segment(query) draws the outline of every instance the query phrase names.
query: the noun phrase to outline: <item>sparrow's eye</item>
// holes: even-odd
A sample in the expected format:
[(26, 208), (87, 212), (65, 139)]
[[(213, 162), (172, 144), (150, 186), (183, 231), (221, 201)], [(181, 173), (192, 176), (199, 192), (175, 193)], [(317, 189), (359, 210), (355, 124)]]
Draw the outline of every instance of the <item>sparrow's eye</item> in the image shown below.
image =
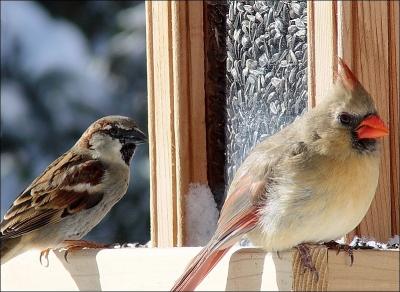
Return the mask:
[(344, 125), (348, 125), (352, 122), (353, 118), (353, 116), (351, 114), (344, 112), (340, 114), (338, 118), (339, 118), (340, 123)]
[(109, 131), (110, 131), (110, 135), (113, 136), (117, 136), (118, 134), (118, 129), (116, 127), (112, 127)]

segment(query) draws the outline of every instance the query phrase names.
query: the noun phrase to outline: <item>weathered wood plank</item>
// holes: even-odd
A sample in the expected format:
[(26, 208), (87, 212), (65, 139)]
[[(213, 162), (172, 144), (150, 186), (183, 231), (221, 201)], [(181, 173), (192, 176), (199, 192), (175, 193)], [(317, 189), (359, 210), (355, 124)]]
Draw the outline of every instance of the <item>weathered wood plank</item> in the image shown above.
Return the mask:
[(334, 69), (336, 67), (337, 45), (336, 8), (336, 3), (333, 1), (309, 1), (307, 6), (308, 12), (308, 70), (308, 80), (309, 102), (310, 107), (314, 106), (326, 96), (327, 90), (333, 85)]
[(188, 192), (190, 183), (207, 183), (206, 141), (205, 130), (204, 56), (203, 17), (203, 2), (169, 1), (152, 2), (148, 0), (146, 4), (147, 22), (147, 41), (149, 113), (149, 129), (151, 185), (151, 204), (152, 240), (154, 245), (162, 247), (181, 246), (185, 244), (185, 217), (184, 212), (185, 196)]
[[(397, 80), (396, 76), (389, 76), (389, 45), (388, 32), (393, 23), (388, 23), (388, 7), (387, 2), (375, 1), (354, 1), (350, 2), (343, 2), (342, 10), (343, 24), (343, 32), (341, 37), (343, 48), (343, 58), (375, 100), (379, 112), (384, 121), (389, 122), (389, 111), (390, 91), (389, 91), (391, 80)], [(380, 179), (375, 197), (366, 216), (354, 232), (359, 235), (370, 236), (381, 241), (385, 241), (391, 237), (391, 204), (392, 196), (397, 196), (391, 192), (391, 158), (390, 139), (385, 137), (382, 142), (382, 156), (380, 170)], [(399, 134), (391, 132), (391, 136)]]
[(309, 1), (308, 5), (309, 31), (309, 77), (310, 105), (318, 104), (318, 99), (323, 98), (323, 91), (330, 86), (336, 64), (336, 55), (341, 56), (353, 71), (374, 98), (379, 112), (383, 119), (390, 125), (390, 137), (383, 139), (382, 148), (382, 158), (380, 168), (380, 179), (375, 197), (365, 218), (355, 230), (348, 235), (349, 241), (354, 235), (369, 236), (381, 241), (385, 241), (393, 235), (400, 233), (399, 217), (399, 102), (399, 3), (395, 1), (341, 1), (337, 2), (327, 1)]
[(329, 265), (328, 280), (328, 291), (398, 291), (399, 285), (399, 262), (400, 260), (398, 251), (386, 251), (365, 250), (354, 252), (354, 263), (351, 267), (349, 263), (349, 256), (345, 253), (341, 253), (337, 256), (335, 251), (329, 251), (328, 258)]
[[(359, 250), (354, 252), (355, 260), (353, 266), (349, 266), (349, 256), (344, 252), (336, 256), (336, 251), (327, 250), (323, 247), (313, 248), (312, 256), (320, 276), (318, 282), (307, 272), (303, 274), (296, 251), (281, 252), (279, 258), (276, 253), (268, 253), (256, 248), (236, 248), (229, 252), (198, 287), (197, 291), (353, 291), (357, 290), (396, 291), (399, 285), (399, 251)], [(64, 252), (51, 252), (49, 256), (49, 267), (40, 265), (38, 251), (28, 252), (10, 261), (1, 267), (1, 290), (20, 290), (43, 291), (69, 290), (73, 291), (82, 290), (100, 291), (105, 290), (158, 291), (168, 291), (188, 263), (201, 249), (197, 248), (135, 248), (92, 250), (85, 250), (68, 254), (68, 262), (64, 262)]]

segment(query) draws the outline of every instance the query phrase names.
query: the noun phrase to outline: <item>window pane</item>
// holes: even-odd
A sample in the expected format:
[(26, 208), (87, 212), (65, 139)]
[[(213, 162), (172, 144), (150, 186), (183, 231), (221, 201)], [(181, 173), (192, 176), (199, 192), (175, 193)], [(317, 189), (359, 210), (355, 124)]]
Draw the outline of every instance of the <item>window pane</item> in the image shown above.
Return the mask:
[(237, 169), (250, 150), (262, 139), (278, 131), (293, 120), (307, 109), (307, 5), (307, 1), (251, 1), (241, 2), (233, 1), (229, 3), (227, 22), (227, 76), (226, 109), (227, 113), (225, 133), (226, 137), (226, 166), (227, 184), (231, 181)]

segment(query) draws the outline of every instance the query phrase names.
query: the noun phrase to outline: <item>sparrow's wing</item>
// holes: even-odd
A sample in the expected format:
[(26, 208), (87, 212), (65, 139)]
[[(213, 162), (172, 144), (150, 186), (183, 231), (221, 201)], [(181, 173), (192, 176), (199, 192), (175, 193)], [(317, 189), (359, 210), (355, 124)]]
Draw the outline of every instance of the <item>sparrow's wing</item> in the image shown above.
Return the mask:
[(35, 179), (32, 183), (15, 201), (4, 217), (1, 223), (1, 239), (17, 237), (49, 224), (58, 222), (65, 217), (85, 209), (88, 209), (98, 204), (103, 197), (103, 193), (99, 192), (90, 192), (89, 187), (100, 183), (105, 172), (105, 168), (99, 160), (91, 159), (85, 156), (75, 154), (71, 152), (68, 152), (52, 163), (37, 179)]

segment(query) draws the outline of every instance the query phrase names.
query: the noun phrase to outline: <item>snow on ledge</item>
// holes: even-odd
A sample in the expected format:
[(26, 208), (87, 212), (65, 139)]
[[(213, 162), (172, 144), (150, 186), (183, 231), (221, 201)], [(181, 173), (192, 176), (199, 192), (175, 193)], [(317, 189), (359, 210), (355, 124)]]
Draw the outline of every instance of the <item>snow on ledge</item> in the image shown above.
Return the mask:
[(206, 185), (196, 183), (190, 185), (188, 195), (186, 196), (185, 219), (187, 228), (186, 239), (186, 244), (189, 246), (203, 246), (210, 240), (216, 229), (219, 213), (217, 206), (210, 188)]

